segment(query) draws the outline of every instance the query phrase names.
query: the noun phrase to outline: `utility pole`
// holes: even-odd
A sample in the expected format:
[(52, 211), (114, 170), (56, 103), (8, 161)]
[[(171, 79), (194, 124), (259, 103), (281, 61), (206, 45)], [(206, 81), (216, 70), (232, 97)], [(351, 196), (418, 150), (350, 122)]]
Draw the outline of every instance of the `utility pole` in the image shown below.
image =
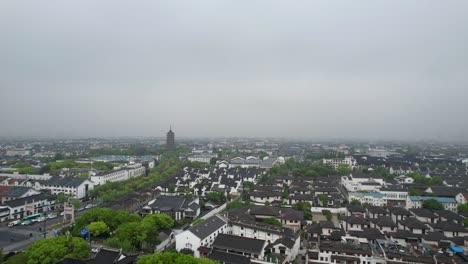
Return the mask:
[(44, 218), (46, 219), (42, 222), (44, 223), (43, 226), (43, 237), (46, 238), (47, 231), (46, 230), (46, 225), (47, 217)]

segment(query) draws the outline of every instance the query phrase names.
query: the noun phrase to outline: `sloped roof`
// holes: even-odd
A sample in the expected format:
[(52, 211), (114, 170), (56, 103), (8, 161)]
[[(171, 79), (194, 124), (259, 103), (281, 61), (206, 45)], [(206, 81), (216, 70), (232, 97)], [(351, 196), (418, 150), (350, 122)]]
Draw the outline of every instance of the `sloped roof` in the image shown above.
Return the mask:
[(193, 226), (188, 229), (191, 232), (196, 236), (202, 240), (210, 235), (227, 223), (225, 220), (220, 217), (216, 215), (215, 215), (198, 224), (198, 225)]
[(225, 234), (219, 234), (216, 238), (213, 243), (213, 248), (227, 249), (231, 249), (236, 251), (253, 253), (260, 255), (262, 251), (265, 244), (265, 240), (243, 237)]

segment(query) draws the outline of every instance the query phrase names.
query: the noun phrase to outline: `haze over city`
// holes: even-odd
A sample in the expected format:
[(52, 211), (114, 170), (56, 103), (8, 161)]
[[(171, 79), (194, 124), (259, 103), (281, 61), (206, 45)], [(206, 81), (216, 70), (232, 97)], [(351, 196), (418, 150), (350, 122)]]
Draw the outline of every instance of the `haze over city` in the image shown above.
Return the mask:
[(0, 136), (65, 137), (164, 136), (171, 124), (179, 137), (222, 136), (246, 136), (323, 138), (467, 140), (468, 56), (468, 2), (464, 1), (244, 1), (150, 1), (132, 2), (104, 0), (67, 2), (60, 1), (40, 2), (10, 1), (0, 3), (0, 69), (1, 73)]

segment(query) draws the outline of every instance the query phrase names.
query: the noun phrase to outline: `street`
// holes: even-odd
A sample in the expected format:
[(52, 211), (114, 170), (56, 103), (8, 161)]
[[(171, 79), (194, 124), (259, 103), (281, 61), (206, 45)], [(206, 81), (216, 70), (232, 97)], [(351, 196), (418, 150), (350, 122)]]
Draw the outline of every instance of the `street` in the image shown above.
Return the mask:
[[(40, 239), (44, 237), (43, 230), (45, 223), (47, 232), (46, 237), (48, 238), (53, 237), (56, 230), (59, 231), (64, 227), (70, 224), (70, 223), (64, 225), (60, 223), (63, 221), (63, 216), (59, 216), (53, 219), (48, 219), (44, 222), (36, 222), (30, 225), (19, 225), (11, 227), (7, 227), (7, 223), (2, 224), (0, 228), (0, 248), (3, 248), (3, 252), (6, 253), (14, 251), (25, 251), (29, 246), (31, 244)], [(82, 211), (75, 211), (75, 219), (87, 211), (88, 210), (84, 210)]]

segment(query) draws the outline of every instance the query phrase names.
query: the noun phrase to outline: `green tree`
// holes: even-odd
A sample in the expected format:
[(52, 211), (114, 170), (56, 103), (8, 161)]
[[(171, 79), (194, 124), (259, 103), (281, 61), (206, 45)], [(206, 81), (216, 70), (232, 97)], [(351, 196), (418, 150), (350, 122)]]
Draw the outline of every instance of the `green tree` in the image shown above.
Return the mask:
[(216, 164), (218, 160), (217, 158), (213, 157), (212, 159), (211, 157), (209, 164), (212, 165), (216, 165)]
[(462, 203), (464, 204), (459, 204), (457, 207), (458, 214), (459, 213), (464, 213), (468, 212), (468, 203)]
[(233, 201), (227, 204), (227, 209), (232, 209), (237, 208), (244, 207), (252, 205), (252, 203), (248, 201), (244, 201), (244, 202), (236, 200), (234, 201)]
[(275, 217), (271, 217), (269, 218), (263, 219), (263, 221), (262, 222), (273, 225), (277, 226), (282, 227), (282, 225), (280, 221), (276, 218)]
[(185, 254), (174, 252), (165, 252), (161, 253), (157, 253), (149, 256), (143, 256), (136, 264), (214, 264), (218, 263), (218, 262), (205, 258), (194, 258), (193, 256)]
[(444, 208), (444, 206), (438, 201), (434, 199), (429, 199), (424, 201), (423, 202), (422, 207), (431, 210), (443, 210)]
[(308, 202), (302, 201), (304, 202), (299, 202), (294, 204), (292, 207), (296, 209), (304, 212), (304, 218), (307, 220), (312, 220), (312, 215), (311, 211), (312, 205), (310, 202)]
[(352, 168), (348, 165), (344, 164), (340, 165), (336, 168), (336, 170), (340, 175), (348, 175), (352, 172)]
[(331, 221), (332, 219), (332, 214), (330, 210), (322, 210), (322, 214), (325, 216), (328, 221)]
[(327, 206), (329, 201), (329, 199), (328, 195), (324, 194), (320, 194), (322, 195), (318, 195), (320, 196), (318, 197), (321, 202), (323, 206)]
[(98, 222), (93, 222), (89, 224), (86, 228), (90, 231), (92, 236), (98, 237), (107, 235), (110, 231), (110, 230), (106, 223), (102, 221), (96, 221)]
[(79, 200), (75, 199), (74, 199), (70, 201), (70, 204), (74, 206), (75, 210), (76, 209), (81, 207), (81, 204)]
[(208, 200), (217, 203), (221, 203), (226, 201), (226, 197), (224, 193), (216, 192), (211, 192), (207, 194), (206, 197)]
[(465, 227), (467, 227), (468, 225), (468, 218), (464, 218), (464, 222), (463, 222)]
[(410, 188), (408, 194), (411, 196), (421, 196), (422, 194), (420, 190), (414, 188)]
[(361, 205), (361, 202), (359, 200), (353, 199), (352, 200), (350, 204), (355, 205)]
[(64, 258), (67, 257), (82, 259), (89, 257), (90, 253), (90, 249), (89, 245), (86, 241), (81, 238), (75, 237), (69, 237), (61, 236), (52, 238), (39, 240), (31, 245), (26, 252), (28, 261), (26, 262), (29, 264), (55, 263)]

